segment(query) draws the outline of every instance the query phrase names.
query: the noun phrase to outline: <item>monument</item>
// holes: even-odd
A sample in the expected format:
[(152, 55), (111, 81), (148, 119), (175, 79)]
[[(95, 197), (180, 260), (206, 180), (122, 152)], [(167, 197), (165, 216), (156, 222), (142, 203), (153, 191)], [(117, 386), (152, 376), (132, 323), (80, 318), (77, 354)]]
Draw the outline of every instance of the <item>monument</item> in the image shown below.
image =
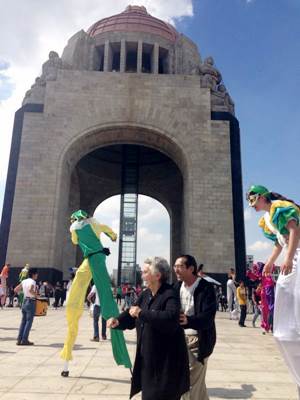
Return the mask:
[(16, 112), (1, 226), (0, 261), (1, 266), (7, 260), (13, 268), (20, 268), (27, 262), (36, 267), (45, 275), (58, 279), (68, 276), (68, 267), (76, 265), (76, 252), (69, 239), (69, 217), (72, 211), (81, 208), (92, 214), (100, 203), (111, 196), (121, 193), (124, 154), (134, 153), (138, 162), (138, 173), (135, 186), (138, 193), (153, 197), (163, 204), (169, 212), (171, 228), (171, 263), (180, 253), (191, 253), (206, 266), (206, 270), (222, 278), (228, 267), (236, 267), (239, 277), (243, 276), (246, 262), (243, 211), (239, 125), (234, 113), (234, 104), (211, 57), (202, 60), (197, 47), (192, 41), (169, 24), (150, 15), (144, 7), (128, 6), (124, 12), (98, 21), (86, 31), (82, 30), (70, 38), (61, 56), (52, 50), (42, 68), (42, 72), (25, 96), (22, 107)]

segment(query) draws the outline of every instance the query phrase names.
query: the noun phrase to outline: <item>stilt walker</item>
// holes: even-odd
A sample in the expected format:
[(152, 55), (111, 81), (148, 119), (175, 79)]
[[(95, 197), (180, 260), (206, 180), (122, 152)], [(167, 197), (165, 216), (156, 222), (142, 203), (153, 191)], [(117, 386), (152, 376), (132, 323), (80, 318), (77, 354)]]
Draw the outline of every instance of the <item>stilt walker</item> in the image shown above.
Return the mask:
[(274, 317), (274, 323), (273, 330), (275, 338), (288, 367), (298, 386), (299, 398), (300, 400), (300, 206), (293, 201), (288, 199), (277, 193), (271, 192), (263, 186), (255, 185), (250, 188), (247, 194), (247, 198), (250, 206), (255, 208), (256, 211), (265, 211), (264, 216), (260, 220), (259, 224), (267, 238), (271, 239), (274, 243), (274, 249), (265, 266), (263, 272), (266, 275), (270, 274), (272, 267), (282, 250), (284, 250), (284, 259), (279, 277), (277, 281), (275, 296)]
[[(30, 266), (28, 263), (27, 263), (21, 271), (19, 275), (19, 283), (20, 283), (24, 280), (28, 278), (28, 274)], [(19, 307), (23, 307), (22, 306), (24, 298), (24, 295), (22, 290), (21, 290), (18, 296), (18, 299)]]
[[(66, 306), (66, 314), (68, 326), (67, 336), (62, 350), (60, 354), (61, 358), (65, 361), (64, 368), (61, 375), (65, 377), (69, 376), (69, 361), (72, 360), (72, 350), (77, 336), (79, 320), (83, 312), (84, 302), (88, 286), (92, 278), (97, 289), (100, 299), (102, 316), (105, 320), (119, 315), (119, 311), (116, 303), (113, 297), (110, 279), (106, 267), (106, 255), (109, 255), (109, 249), (103, 248), (100, 238), (101, 233), (105, 233), (112, 241), (116, 241), (117, 236), (108, 226), (100, 224), (93, 218), (89, 218), (87, 213), (81, 209), (72, 214), (71, 219), (72, 224), (70, 228), (72, 242), (80, 247), (84, 256), (84, 260), (78, 269), (72, 283)], [(111, 330), (111, 340), (114, 359), (118, 365), (123, 365), (127, 368), (131, 368), (131, 364), (129, 356), (122, 331), (115, 330)]]

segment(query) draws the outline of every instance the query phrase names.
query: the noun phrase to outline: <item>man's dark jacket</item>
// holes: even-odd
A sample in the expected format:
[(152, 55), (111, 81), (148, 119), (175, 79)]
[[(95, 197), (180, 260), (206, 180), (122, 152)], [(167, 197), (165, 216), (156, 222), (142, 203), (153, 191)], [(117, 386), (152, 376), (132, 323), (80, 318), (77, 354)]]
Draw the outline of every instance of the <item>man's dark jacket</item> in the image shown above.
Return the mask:
[(154, 297), (149, 289), (144, 290), (140, 295), (136, 303), (142, 310), (137, 319), (131, 317), (128, 311), (123, 312), (118, 318), (119, 322), (118, 329), (132, 329), (136, 327), (137, 331), (137, 344), (136, 355), (133, 372), (130, 398), (140, 391), (143, 390), (143, 399), (160, 400), (169, 400), (176, 399), (189, 390), (190, 386), (188, 355), (185, 340), (184, 331), (179, 324), (180, 304), (176, 291), (169, 284), (163, 284)]
[[(198, 354), (198, 361), (203, 363), (205, 358), (209, 357), (212, 353), (216, 342), (216, 329), (215, 325), (216, 303), (216, 299), (215, 290), (212, 284), (207, 281), (202, 277), (194, 292), (194, 303), (195, 315), (187, 317), (188, 324), (183, 326), (186, 329), (192, 329), (197, 330), (199, 339)], [(174, 288), (178, 293), (179, 296), (182, 282), (178, 282), (174, 284)]]

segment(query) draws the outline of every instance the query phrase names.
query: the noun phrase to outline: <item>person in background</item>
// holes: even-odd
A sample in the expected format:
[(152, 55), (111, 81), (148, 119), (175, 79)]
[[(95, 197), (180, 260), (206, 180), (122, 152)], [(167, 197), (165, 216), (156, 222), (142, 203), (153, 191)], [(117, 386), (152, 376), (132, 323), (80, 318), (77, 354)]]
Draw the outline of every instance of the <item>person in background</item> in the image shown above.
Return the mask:
[(4, 305), (4, 300), (3, 300), (5, 297), (6, 296), (1, 284), (0, 285), (0, 306), (2, 310)]
[(59, 303), (62, 295), (62, 288), (60, 282), (57, 282), (55, 287), (54, 296), (55, 300), (53, 304), (53, 307), (57, 309), (59, 307)]
[[(28, 278), (28, 273), (30, 266), (27, 262), (24, 267), (21, 271), (19, 275), (19, 281), (20, 283), (24, 280)], [(21, 307), (23, 303), (24, 295), (22, 291), (22, 289), (19, 293), (18, 298), (19, 307)]]
[(66, 302), (67, 291), (67, 287), (68, 283), (67, 282), (63, 282), (61, 297), (60, 302), (60, 306), (63, 307), (65, 300)]
[(118, 286), (116, 290), (116, 300), (117, 304), (120, 304), (121, 306), (122, 294), (122, 290), (120, 286)]
[(229, 273), (228, 271), (227, 290), (227, 299), (228, 309), (230, 317), (230, 319), (237, 319), (238, 311), (237, 312), (236, 295), (236, 287), (235, 276), (235, 272), (233, 268), (230, 268)]
[(126, 291), (124, 299), (124, 310), (128, 310), (131, 306), (132, 305), (131, 302), (131, 296), (132, 290), (131, 285), (128, 284), (126, 288)]
[(262, 287), (261, 283), (259, 283), (256, 289), (253, 290), (252, 295), (252, 299), (254, 307), (254, 313), (252, 321), (252, 325), (254, 329), (256, 327), (255, 324), (258, 317), (261, 316), (261, 291)]
[[(95, 285), (93, 285), (87, 297), (88, 301), (95, 303), (94, 304), (93, 313), (94, 332), (93, 339), (90, 341), (99, 342), (99, 320), (101, 312), (101, 309), (99, 296)], [(101, 331), (101, 336), (102, 340), (106, 340), (107, 339), (106, 332), (106, 321), (102, 316), (101, 321), (102, 328)], [(94, 302), (93, 301), (94, 298)]]
[(243, 281), (240, 281), (239, 287), (237, 289), (237, 298), (240, 308), (240, 313), (239, 326), (242, 327), (246, 327), (245, 323), (247, 312), (247, 297), (246, 288)]
[(38, 272), (36, 268), (29, 268), (28, 273), (28, 278), (23, 280), (15, 289), (15, 293), (19, 293), (22, 289), (24, 296), (22, 307), (22, 318), (19, 330), (17, 341), (16, 345), (22, 345), (24, 346), (33, 345), (34, 343), (28, 340), (33, 321), (35, 314), (36, 302), (37, 292), (36, 281), (38, 276)]
[(142, 291), (142, 289), (141, 285), (137, 285), (136, 290), (136, 295), (139, 296)]
[(13, 307), (13, 303), (15, 294), (14, 291), (14, 287), (12, 286), (10, 286), (8, 290), (9, 302), (8, 306), (6, 307)]
[(3, 294), (1, 297), (1, 306), (5, 306), (6, 302), (7, 292), (8, 292), (7, 287), (7, 282), (9, 274), (10, 264), (5, 264), (3, 267), (3, 268), (0, 275), (1, 281), (1, 285), (3, 290)]

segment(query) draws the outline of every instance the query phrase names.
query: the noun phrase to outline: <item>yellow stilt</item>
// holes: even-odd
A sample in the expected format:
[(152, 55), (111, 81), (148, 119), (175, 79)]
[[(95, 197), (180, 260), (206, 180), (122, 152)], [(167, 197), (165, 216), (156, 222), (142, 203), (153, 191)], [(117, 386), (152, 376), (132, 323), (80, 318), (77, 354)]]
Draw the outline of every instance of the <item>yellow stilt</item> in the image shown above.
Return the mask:
[(66, 305), (66, 313), (68, 328), (67, 336), (65, 340), (64, 346), (60, 354), (61, 358), (67, 361), (72, 360), (72, 353), (73, 347), (77, 337), (78, 331), (79, 320), (83, 312), (85, 298), (88, 286), (90, 282), (92, 277), (89, 264), (88, 259), (84, 259), (83, 263), (80, 266), (77, 271), (69, 292)]

